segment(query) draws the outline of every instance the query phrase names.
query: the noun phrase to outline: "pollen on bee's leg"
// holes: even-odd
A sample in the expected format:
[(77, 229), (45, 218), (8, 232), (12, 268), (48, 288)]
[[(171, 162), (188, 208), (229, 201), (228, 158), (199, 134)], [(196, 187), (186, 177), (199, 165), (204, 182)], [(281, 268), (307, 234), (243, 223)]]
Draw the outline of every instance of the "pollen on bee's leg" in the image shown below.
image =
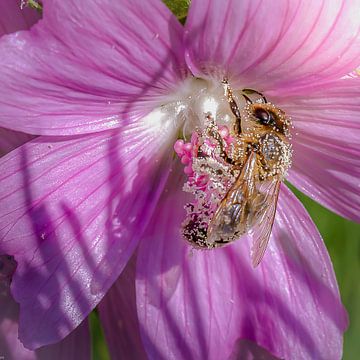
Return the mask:
[(185, 205), (186, 217), (182, 225), (182, 231), (184, 238), (196, 247), (207, 248), (211, 248), (216, 245), (207, 238), (207, 230), (210, 222), (215, 212), (229, 187), (235, 180), (237, 175), (230, 164), (225, 161), (231, 150), (233, 140), (227, 125), (217, 126), (210, 115), (209, 117), (209, 124), (202, 130), (197, 129), (192, 133), (190, 142), (186, 142), (181, 139), (177, 140), (174, 145), (174, 149), (181, 162), (184, 166), (184, 173), (188, 176), (182, 190), (194, 194), (194, 201)]

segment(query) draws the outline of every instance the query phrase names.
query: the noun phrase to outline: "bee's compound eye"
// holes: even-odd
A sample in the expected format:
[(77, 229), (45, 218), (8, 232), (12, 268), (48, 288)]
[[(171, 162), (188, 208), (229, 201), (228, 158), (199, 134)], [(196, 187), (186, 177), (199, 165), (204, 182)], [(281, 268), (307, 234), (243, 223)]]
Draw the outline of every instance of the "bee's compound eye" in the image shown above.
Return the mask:
[(267, 110), (260, 108), (256, 108), (254, 111), (254, 115), (261, 124), (266, 125), (267, 125), (274, 121), (273, 117)]

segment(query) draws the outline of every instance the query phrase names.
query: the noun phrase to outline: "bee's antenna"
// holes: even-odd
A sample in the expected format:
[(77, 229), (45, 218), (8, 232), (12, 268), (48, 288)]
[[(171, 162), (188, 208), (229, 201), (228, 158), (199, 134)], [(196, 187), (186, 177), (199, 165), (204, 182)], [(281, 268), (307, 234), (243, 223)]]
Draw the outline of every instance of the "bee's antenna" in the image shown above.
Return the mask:
[(252, 104), (253, 103), (251, 99), (247, 96), (243, 94), (242, 95), (245, 99), (247, 103), (248, 104)]
[[(244, 92), (248, 94), (252, 94), (254, 93), (260, 95), (265, 103), (267, 103), (268, 102), (265, 96), (261, 93), (255, 90), (247, 88), (243, 89), (242, 88), (242, 92)], [(243, 96), (245, 96), (244, 94)]]
[(236, 119), (235, 124), (235, 129), (236, 133), (240, 134), (242, 132), (241, 127), (241, 115), (240, 110), (233, 96), (233, 93), (227, 78), (224, 78), (222, 82), (224, 85), (225, 90), (225, 94), (229, 103), (230, 107), (230, 108)]

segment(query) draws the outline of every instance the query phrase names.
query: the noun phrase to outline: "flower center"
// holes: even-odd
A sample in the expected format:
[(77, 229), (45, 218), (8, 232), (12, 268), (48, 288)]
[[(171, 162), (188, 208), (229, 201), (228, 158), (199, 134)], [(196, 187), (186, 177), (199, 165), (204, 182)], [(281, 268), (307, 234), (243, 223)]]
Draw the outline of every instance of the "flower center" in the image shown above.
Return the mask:
[(224, 245), (238, 238), (255, 227), (265, 216), (275, 201), (275, 208), (280, 184), (291, 164), (292, 151), (290, 141), (290, 132), (291, 122), (284, 112), (271, 103), (260, 93), (251, 89), (236, 91), (232, 89), (226, 79), (222, 83), (210, 85), (201, 80), (196, 80), (194, 95), (188, 96), (188, 102), (185, 106), (185, 124), (182, 138), (176, 141), (174, 149), (184, 167), (184, 171), (187, 177), (183, 190), (194, 194), (194, 201), (186, 205), (187, 216), (183, 224), (183, 235), (194, 247), (212, 248)]

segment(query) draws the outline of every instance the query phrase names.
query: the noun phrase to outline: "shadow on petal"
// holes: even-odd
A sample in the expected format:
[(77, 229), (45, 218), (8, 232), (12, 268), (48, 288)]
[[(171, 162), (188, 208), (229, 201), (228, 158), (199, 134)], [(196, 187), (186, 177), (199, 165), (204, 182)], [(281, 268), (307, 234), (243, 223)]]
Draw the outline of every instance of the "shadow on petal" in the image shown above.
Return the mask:
[(228, 360), (281, 360), (274, 356), (265, 349), (253, 342), (245, 339), (240, 339), (235, 342), (234, 351), (230, 356)]
[(185, 194), (180, 191), (181, 187), (174, 191), (170, 191), (163, 197), (157, 214), (147, 232), (149, 237), (140, 243), (137, 270), (137, 305), (144, 345), (151, 356), (170, 356), (190, 359), (205, 358), (209, 359), (228, 358), (235, 350), (238, 339), (250, 340), (280, 358), (296, 358), (339, 359), (342, 351), (342, 335), (346, 327), (346, 314), (341, 302), (332, 266), (321, 238), (311, 220), (303, 208), (286, 188), (282, 187), (277, 216), (268, 250), (261, 264), (255, 270), (250, 263), (251, 238), (245, 236), (233, 244), (223, 248), (206, 251), (191, 250), (181, 237), (180, 228), (185, 215), (183, 206), (186, 201)]

